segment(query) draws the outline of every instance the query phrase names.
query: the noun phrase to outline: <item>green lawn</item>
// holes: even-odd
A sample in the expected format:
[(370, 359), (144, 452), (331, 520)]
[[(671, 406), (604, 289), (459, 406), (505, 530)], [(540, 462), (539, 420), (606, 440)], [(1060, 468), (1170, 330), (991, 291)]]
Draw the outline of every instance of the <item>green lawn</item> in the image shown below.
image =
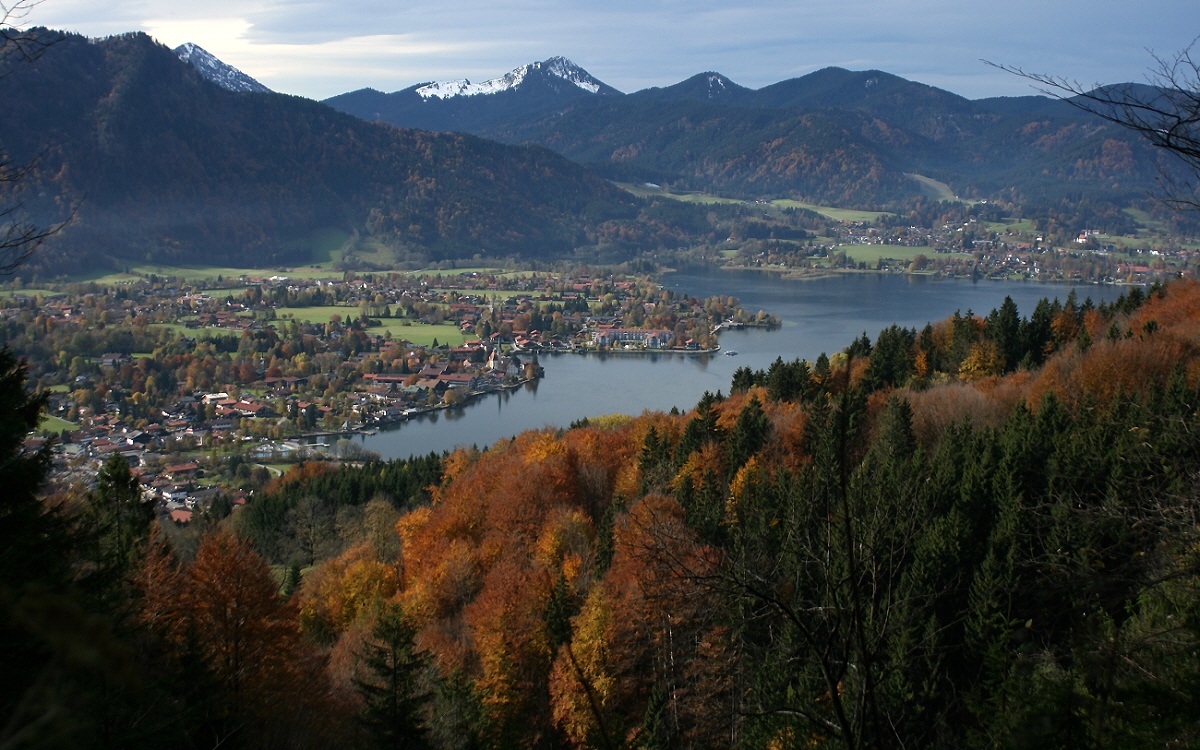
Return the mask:
[[(439, 344), (458, 345), (474, 335), (464, 335), (455, 323), (444, 323), (436, 325), (427, 325), (415, 321), (402, 319), (382, 318), (379, 326), (371, 326), (366, 329), (369, 333), (381, 335), (390, 330), (393, 339), (406, 339), (415, 344), (429, 346), (436, 337)], [(282, 307), (276, 310), (277, 319), (294, 319), (298, 321), (320, 324), (329, 323), (336, 314), (344, 321), (360, 317), (360, 309), (356, 306), (343, 306), (295, 308)]]
[(925, 176), (912, 173), (906, 174), (906, 176), (918, 182), (922, 187), (922, 192), (928, 197), (937, 201), (953, 201), (966, 202), (959, 199), (948, 185), (944, 183)]
[(236, 287), (227, 287), (203, 289), (198, 291), (214, 299), (222, 299), (227, 296), (231, 296), (238, 300), (245, 292), (250, 287), (246, 286), (238, 286)]
[(638, 197), (666, 197), (685, 202), (710, 204), (719, 203), (740, 204), (747, 203), (744, 200), (717, 196), (691, 191), (674, 192), (658, 188), (649, 187), (645, 184), (621, 183), (615, 183), (615, 185)]
[[(875, 212), (824, 206), (787, 199), (770, 200), (770, 205), (781, 208), (800, 208), (810, 210), (837, 221), (848, 222), (873, 222), (878, 216), (889, 215), (885, 212)], [(639, 197), (659, 196), (671, 198), (685, 202), (745, 204), (750, 202), (743, 200), (693, 192), (675, 192), (628, 183), (614, 183), (619, 187)], [(950, 190), (944, 184), (916, 175), (911, 175), (932, 190)]]
[[(930, 247), (915, 247), (888, 245), (844, 245), (838, 247), (837, 251), (843, 251), (856, 262), (865, 262), (868, 266), (872, 266), (880, 260), (886, 258), (909, 263), (919, 253), (931, 258), (935, 257), (933, 251)], [(964, 253), (950, 254), (950, 257), (966, 257)], [(936, 257), (946, 257), (946, 254), (940, 254)]]
[(315, 231), (306, 244), (309, 245), (312, 258), (311, 266), (331, 269), (337, 264), (350, 237), (349, 233), (335, 229), (324, 229)]
[(450, 323), (431, 325), (416, 323), (409, 325), (404, 325), (404, 321), (392, 319), (383, 319), (383, 324), (378, 326), (372, 326), (367, 329), (369, 333), (381, 335), (388, 331), (392, 333), (392, 338), (398, 340), (403, 339), (420, 346), (430, 346), (435, 338), (439, 344), (459, 345), (470, 338), (475, 338), (474, 333), (465, 334), (460, 331), (457, 325)]
[(446, 269), (429, 269), (407, 272), (409, 276), (420, 277), (434, 277), (439, 275), (445, 277), (458, 276), (464, 274), (476, 273), (506, 278), (511, 278), (529, 274), (531, 272), (522, 270), (508, 271), (502, 268), (478, 266), (476, 267), (469, 267)]
[(454, 292), (463, 295), (475, 295), (489, 300), (494, 297), (500, 300), (506, 300), (511, 298), (531, 294), (527, 291), (505, 290), (491, 290), (483, 289), (479, 290), (465, 289), (455, 289), (438, 287), (433, 289), (432, 291), (442, 294)]
[(42, 415), (38, 427), (39, 431), (47, 433), (57, 434), (64, 430), (73, 430), (78, 429), (79, 425), (57, 417), (49, 415)]
[(10, 298), (18, 295), (28, 297), (35, 297), (39, 296), (47, 298), (62, 296), (63, 292), (57, 292), (49, 290), (36, 288), (27, 288), (16, 290), (12, 289), (4, 290), (0, 290), (0, 298)]
[(282, 307), (276, 308), (277, 319), (294, 319), (299, 322), (305, 322), (319, 324), (330, 323), (335, 315), (343, 322), (360, 317), (361, 312), (358, 306), (341, 305), (339, 306), (301, 307)]
[(1001, 232), (1008, 231), (1033, 234), (1037, 231), (1031, 219), (1007, 219), (1001, 222), (986, 222), (987, 228), (991, 231)]
[(851, 223), (857, 222), (866, 223), (871, 223), (881, 216), (891, 215), (886, 212), (877, 212), (824, 206), (787, 199), (779, 199), (770, 202), (772, 206), (783, 208), (799, 208), (809, 210), (827, 217), (836, 221)]
[(181, 323), (154, 323), (147, 327), (153, 328), (167, 330), (186, 338), (197, 339), (205, 339), (216, 336), (229, 335), (241, 335), (239, 330), (218, 327), (190, 328)]

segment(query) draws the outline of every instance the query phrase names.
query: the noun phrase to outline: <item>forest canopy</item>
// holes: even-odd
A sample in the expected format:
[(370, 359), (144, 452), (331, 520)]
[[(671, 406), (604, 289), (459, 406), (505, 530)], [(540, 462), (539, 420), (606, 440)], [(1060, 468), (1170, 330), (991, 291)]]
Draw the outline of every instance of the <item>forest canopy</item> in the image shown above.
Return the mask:
[[(27, 625), (31, 590), (6, 557), (4, 598), (5, 673), (23, 675), (4, 689), (4, 742), (40, 735), (43, 716), (68, 714), (75, 746), (211, 745), (214, 737), (229, 747), (866, 747), (1195, 746), (1200, 740), (1193, 713), (1200, 681), (1200, 587), (1196, 459), (1200, 448), (1200, 283), (1179, 281), (1097, 306), (1088, 301), (1045, 302), (1023, 318), (1010, 300), (989, 315), (959, 314), (919, 331), (892, 327), (813, 362), (779, 360), (765, 371), (739, 370), (727, 394), (708, 394), (688, 413), (593, 420), (573, 428), (530, 431), (480, 451), (346, 468), (306, 465), (257, 495), (188, 550), (173, 549), (132, 513), (117, 546), (91, 543), (81, 521), (90, 505), (119, 498), (120, 475), (93, 496), (5, 506), (5, 539), (33, 529), (66, 553), (41, 574), (97, 627), (77, 635), (105, 648), (100, 664), (71, 659), (76, 644)], [(32, 477), (45, 468), (14, 439), (3, 444), (7, 466)], [(12, 363), (3, 389), (23, 411), (37, 410)], [(218, 619), (228, 610), (244, 614), (235, 628)]]

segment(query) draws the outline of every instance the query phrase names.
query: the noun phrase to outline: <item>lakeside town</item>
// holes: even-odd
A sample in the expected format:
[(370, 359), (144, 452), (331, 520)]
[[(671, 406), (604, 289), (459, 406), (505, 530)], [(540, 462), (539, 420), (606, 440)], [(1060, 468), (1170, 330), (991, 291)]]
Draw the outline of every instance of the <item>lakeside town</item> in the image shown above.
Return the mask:
[(345, 273), (340, 279), (281, 274), (192, 282), (155, 277), (114, 284), (74, 284), (58, 290), (12, 290), (0, 300), (5, 339), (25, 358), (32, 382), (49, 396), (40, 440), (54, 437), (56, 481), (67, 485), (92, 482), (105, 461), (121, 455), (164, 516), (185, 524), (219, 498), (235, 507), (286, 463), (311, 458), (358, 460), (371, 457), (349, 440), (314, 446), (310, 440), (366, 432), (512, 389), (542, 376), (539, 353), (669, 353), (692, 357), (717, 352), (717, 332), (722, 326), (775, 325), (779, 322), (763, 311), (746, 312), (730, 297), (692, 298), (668, 290), (646, 276), (468, 271), (430, 275)]

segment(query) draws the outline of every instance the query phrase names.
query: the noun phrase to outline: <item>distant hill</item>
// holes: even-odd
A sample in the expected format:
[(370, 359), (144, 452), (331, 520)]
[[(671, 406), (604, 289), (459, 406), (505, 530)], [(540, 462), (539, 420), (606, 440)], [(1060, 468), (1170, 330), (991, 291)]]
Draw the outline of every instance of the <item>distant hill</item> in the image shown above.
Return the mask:
[(448, 96), (437, 109), (423, 109), (412, 89), (390, 94), (356, 92), (328, 100), (331, 106), (361, 117), (407, 126), (468, 132), (509, 143), (541, 144), (615, 179), (651, 179), (681, 188), (711, 191), (748, 198), (786, 197), (864, 207), (887, 207), (921, 194), (921, 183), (906, 176), (915, 173), (948, 183), (958, 195), (1046, 204), (1081, 200), (1125, 206), (1141, 199), (1155, 186), (1163, 161), (1134, 135), (1047, 96), (972, 100), (878, 70), (854, 71), (831, 67), (752, 91), (715, 72), (703, 73), (671, 86), (624, 94), (613, 91), (600, 95), (575, 90), (554, 97)]
[(0, 207), (21, 203), (31, 219), (48, 225), (76, 212), (68, 226), (36, 257), (32, 268), (49, 273), (149, 261), (257, 265), (308, 261), (306, 238), (327, 227), (374, 238), (408, 258), (495, 256), (556, 257), (597, 240), (597, 226), (615, 234), (613, 227), (637, 217), (639, 202), (573, 163), (543, 148), (506, 146), (467, 135), (420, 132), (360, 120), (313, 101), (281, 94), (232, 92), (211, 83), (169, 49), (138, 33), (96, 41), (65, 34), (34, 63), (18, 65), (0, 79), (0, 151), (17, 164), (37, 162), (35, 170), (0, 195)]

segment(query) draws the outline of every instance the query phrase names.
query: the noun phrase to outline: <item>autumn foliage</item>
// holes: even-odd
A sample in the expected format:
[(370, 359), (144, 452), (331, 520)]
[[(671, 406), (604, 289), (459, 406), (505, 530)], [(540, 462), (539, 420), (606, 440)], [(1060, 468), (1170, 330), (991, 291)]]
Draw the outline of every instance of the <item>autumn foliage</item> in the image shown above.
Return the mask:
[[(1170, 659), (1170, 647), (1156, 635), (1175, 622), (1179, 644), (1197, 645), (1193, 511), (1200, 351), (1200, 284), (1180, 283), (1107, 307), (1047, 304), (1024, 322), (1011, 311), (954, 318), (920, 332), (893, 330), (815, 365), (778, 363), (771, 373), (740, 372), (730, 395), (708, 394), (690, 413), (606, 419), (573, 429), (529, 431), (484, 450), (461, 450), (447, 457), (427, 503), (401, 514), (383, 500), (373, 501), (363, 539), (309, 569), (292, 601), (281, 601), (269, 570), (246, 543), (225, 532), (206, 537), (192, 564), (180, 567), (165, 548), (153, 545), (139, 572), (140, 620), (166, 647), (199, 663), (213, 688), (212, 724), (280, 747), (292, 743), (322, 705), (340, 718), (365, 709), (354, 693), (385, 612), (393, 632), (410, 634), (414, 665), (406, 699), (420, 704), (421, 741), (437, 746), (623, 748), (968, 746), (1002, 735), (1053, 746), (1078, 732), (1176, 739), (1189, 737), (1184, 714), (1167, 709), (1144, 721), (1117, 707), (1103, 686), (1119, 684), (1123, 701), (1146, 708), (1168, 663), (1182, 691), (1200, 670)], [(327, 480), (327, 469), (313, 467), (286, 480), (299, 495)], [(1112, 661), (1094, 655), (1100, 648), (1117, 649)]]

